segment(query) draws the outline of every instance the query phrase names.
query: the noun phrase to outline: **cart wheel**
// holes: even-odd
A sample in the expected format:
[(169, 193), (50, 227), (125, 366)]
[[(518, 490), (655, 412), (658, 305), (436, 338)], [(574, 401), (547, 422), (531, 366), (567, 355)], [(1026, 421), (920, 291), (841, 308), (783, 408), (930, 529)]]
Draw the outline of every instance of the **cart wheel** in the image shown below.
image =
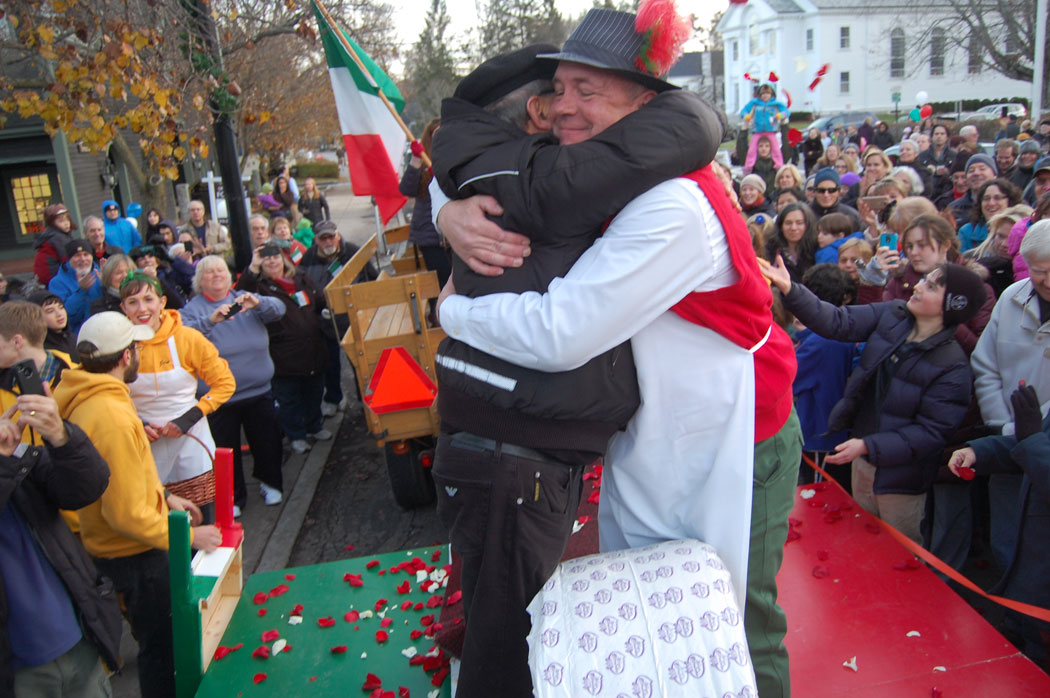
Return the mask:
[(419, 454), (427, 448), (413, 440), (389, 443), (384, 445), (384, 455), (396, 503), (404, 510), (408, 510), (429, 504), (435, 500), (434, 485), (428, 469), (420, 461)]

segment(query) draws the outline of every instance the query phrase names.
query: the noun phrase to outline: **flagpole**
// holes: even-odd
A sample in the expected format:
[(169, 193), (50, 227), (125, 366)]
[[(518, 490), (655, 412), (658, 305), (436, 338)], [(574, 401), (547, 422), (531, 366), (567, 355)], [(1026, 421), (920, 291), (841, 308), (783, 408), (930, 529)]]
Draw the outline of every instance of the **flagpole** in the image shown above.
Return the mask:
[[(375, 81), (373, 77), (328, 12), (321, 0), (312, 0), (335, 33), (341, 44), (364, 75), (372, 87), (376, 89), (378, 95), (402, 129), (409, 142), (416, 140), (412, 133), (403, 121), (395, 108)], [(421, 158), (426, 166), (430, 167), (432, 163), (426, 152), (421, 152)]]

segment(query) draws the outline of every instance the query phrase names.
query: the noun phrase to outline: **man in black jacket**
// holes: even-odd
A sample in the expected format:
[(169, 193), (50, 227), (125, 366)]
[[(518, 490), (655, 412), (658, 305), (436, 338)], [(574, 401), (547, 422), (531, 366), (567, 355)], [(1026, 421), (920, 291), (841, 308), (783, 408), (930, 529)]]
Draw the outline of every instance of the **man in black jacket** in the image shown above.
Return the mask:
[[(507, 363), (450, 337), (442, 343), (437, 358), (442, 425), (433, 472), (438, 488), (439, 514), (449, 529), (451, 543), (463, 561), (463, 591), (467, 624), (458, 691), (464, 696), (531, 696), (525, 637), (530, 627), (525, 607), (556, 567), (570, 534), (581, 491), (583, 466), (605, 452), (610, 436), (625, 425), (640, 403), (629, 342), (622, 344), (570, 371), (546, 373)], [(442, 126), (434, 140), (434, 175), (445, 192), (459, 198), (486, 193), (503, 203), (506, 214), (495, 220), (504, 228), (529, 234), (533, 244), (528, 263), (492, 278), (475, 274), (459, 256), (452, 260), (456, 292), (475, 297), (503, 291), (545, 290), (554, 277), (563, 275), (600, 234), (602, 224), (637, 195), (659, 183), (708, 164), (716, 152), (725, 125), (715, 110), (697, 97), (675, 89), (654, 97), (648, 105), (580, 145), (561, 149), (547, 131), (553, 62), (536, 61), (537, 54), (557, 52), (556, 46), (535, 45), (487, 61), (459, 84), (454, 98), (442, 103)]]
[[(356, 253), (359, 248), (343, 239), (334, 221), (327, 220), (319, 223), (314, 227), (315, 238), (313, 244), (303, 256), (299, 266), (319, 290), (323, 290), (341, 269)], [(322, 325), (328, 357), (325, 373), (325, 392), (322, 404), (322, 412), (325, 417), (333, 416), (344, 404), (341, 382), (342, 350), (339, 345), (339, 338), (348, 330), (348, 321), (342, 316), (337, 320), (339, 337), (329, 318), (328, 311), (324, 310), (325, 320)], [(375, 280), (379, 275), (370, 261), (354, 282)]]
[[(0, 417), (0, 580), (0, 695), (109, 697), (111, 690), (100, 660), (117, 669), (122, 624), (118, 604), (110, 580), (100, 577), (87, 554), (58, 513), (59, 508), (75, 510), (98, 499), (108, 486), (109, 468), (80, 428), (62, 421), (52, 397), (25, 394)], [(45, 446), (19, 445), (20, 433), (27, 425), (43, 436)], [(17, 425), (10, 420), (16, 409), (21, 413)]]

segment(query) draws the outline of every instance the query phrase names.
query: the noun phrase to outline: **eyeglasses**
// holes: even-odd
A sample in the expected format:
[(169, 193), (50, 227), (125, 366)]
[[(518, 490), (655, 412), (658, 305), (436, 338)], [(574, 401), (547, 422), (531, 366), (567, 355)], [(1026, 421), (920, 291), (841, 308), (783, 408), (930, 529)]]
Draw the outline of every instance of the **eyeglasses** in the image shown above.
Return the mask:
[[(117, 206), (107, 206), (104, 211), (117, 211), (119, 210)], [(64, 213), (66, 212), (61, 212)]]
[(820, 194), (830, 194), (838, 192), (839, 190), (837, 187), (833, 188), (819, 187), (814, 190)]
[(1007, 200), (1008, 196), (1001, 194), (989, 194), (982, 197), (982, 202), (1003, 201)]

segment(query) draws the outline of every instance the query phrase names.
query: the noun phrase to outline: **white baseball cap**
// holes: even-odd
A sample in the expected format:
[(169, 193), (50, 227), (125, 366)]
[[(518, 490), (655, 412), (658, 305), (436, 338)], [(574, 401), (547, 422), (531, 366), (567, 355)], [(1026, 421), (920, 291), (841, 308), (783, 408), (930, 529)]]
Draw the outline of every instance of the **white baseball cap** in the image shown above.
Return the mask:
[(116, 355), (137, 341), (143, 341), (153, 338), (155, 332), (147, 325), (135, 325), (122, 313), (107, 311), (92, 316), (82, 325), (77, 338), (77, 352), (89, 358), (98, 358)]

